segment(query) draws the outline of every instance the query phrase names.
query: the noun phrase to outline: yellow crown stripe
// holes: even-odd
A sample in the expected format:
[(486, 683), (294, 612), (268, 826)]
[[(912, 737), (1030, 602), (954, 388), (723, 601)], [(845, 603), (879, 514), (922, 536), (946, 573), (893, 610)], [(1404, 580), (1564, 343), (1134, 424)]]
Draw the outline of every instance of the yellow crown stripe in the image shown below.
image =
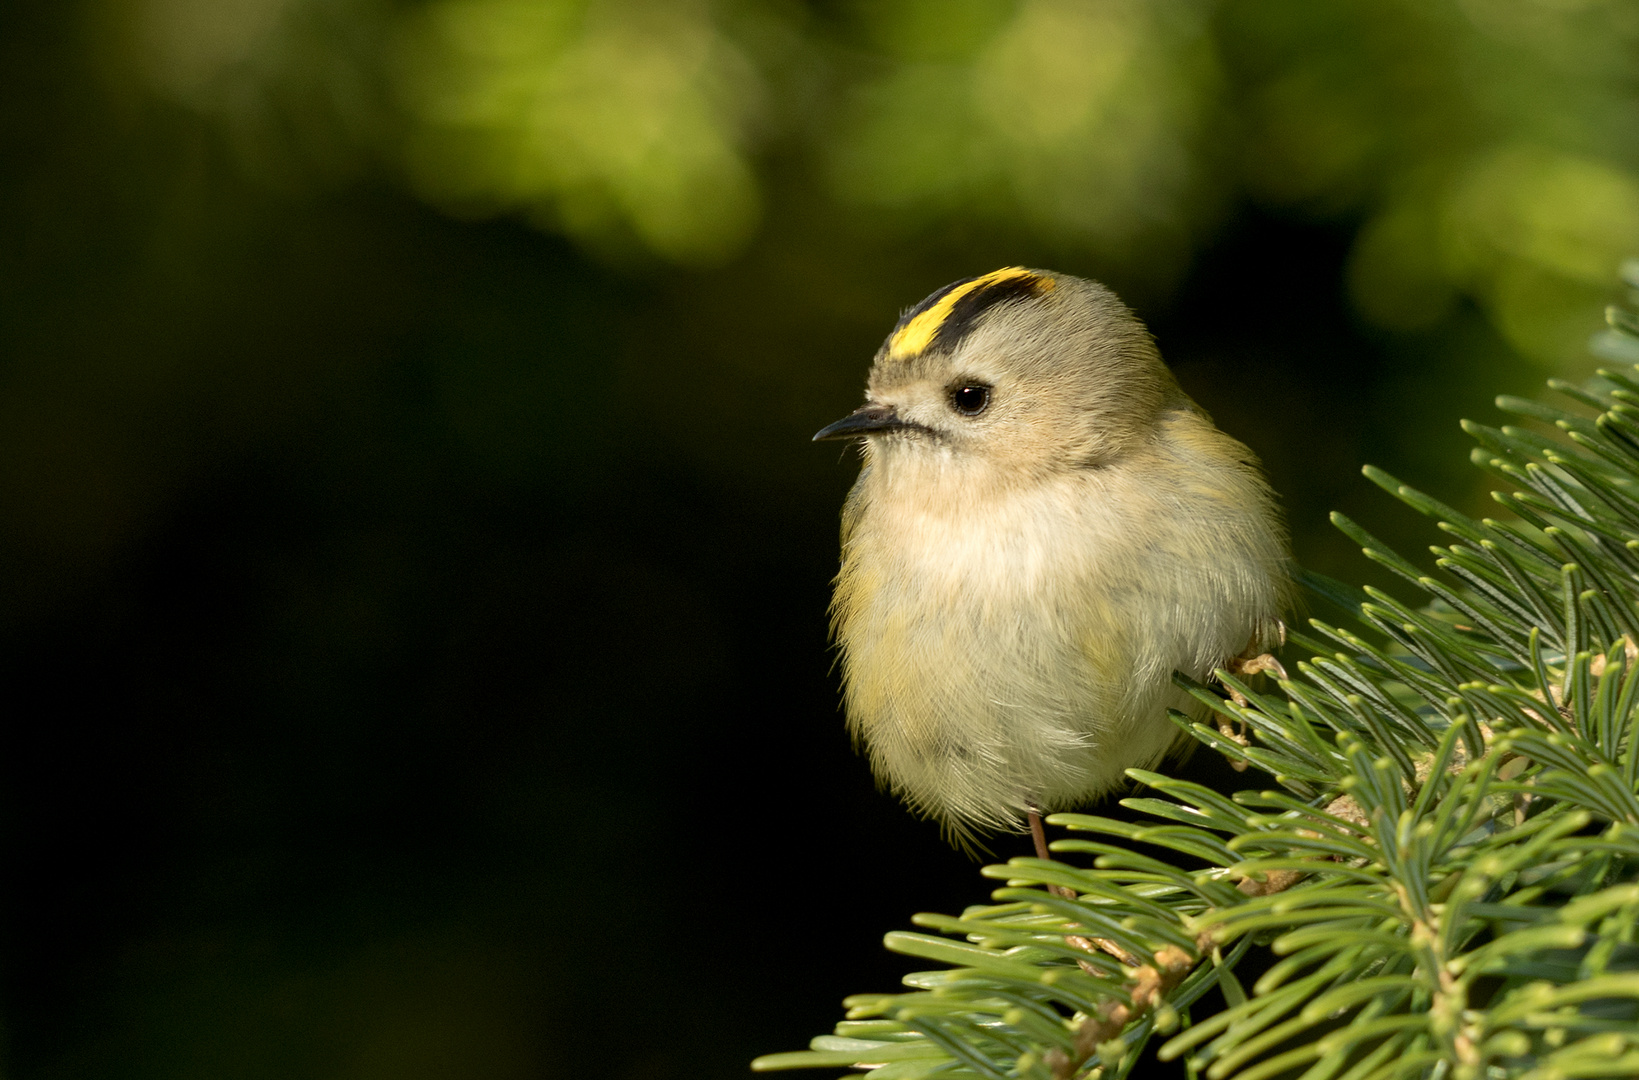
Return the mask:
[(1037, 276), (1022, 267), (1008, 267), (984, 275), (953, 288), (925, 311), (916, 316), (892, 336), (889, 343), (889, 355), (891, 359), (902, 359), (917, 355), (927, 348), (958, 302), (964, 297), (976, 291), (988, 288), (1002, 282), (1020, 278), (1033, 278)]

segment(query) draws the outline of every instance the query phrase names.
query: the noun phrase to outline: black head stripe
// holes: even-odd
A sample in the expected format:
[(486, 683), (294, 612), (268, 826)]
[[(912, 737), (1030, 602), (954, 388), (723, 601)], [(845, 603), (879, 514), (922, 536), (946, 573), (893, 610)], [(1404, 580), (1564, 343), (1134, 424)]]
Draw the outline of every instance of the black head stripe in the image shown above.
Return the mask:
[(902, 359), (920, 355), (931, 349), (947, 351), (955, 347), (973, 327), (976, 319), (986, 310), (998, 304), (1037, 295), (1053, 288), (1053, 280), (1020, 267), (1009, 267), (985, 275), (960, 280), (938, 290), (902, 316), (888, 341), (887, 347), (890, 358)]
[(978, 316), (990, 308), (1009, 301), (1026, 299), (1042, 293), (1043, 279), (1031, 276), (1005, 279), (975, 290), (960, 298), (953, 306), (949, 315), (939, 327), (929, 346), (929, 350), (950, 351), (971, 331)]
[(948, 294), (962, 286), (978, 280), (977, 276), (957, 280), (935, 291), (913, 307), (905, 310), (894, 327), (895, 332), (903, 328), (917, 317), (934, 307)]

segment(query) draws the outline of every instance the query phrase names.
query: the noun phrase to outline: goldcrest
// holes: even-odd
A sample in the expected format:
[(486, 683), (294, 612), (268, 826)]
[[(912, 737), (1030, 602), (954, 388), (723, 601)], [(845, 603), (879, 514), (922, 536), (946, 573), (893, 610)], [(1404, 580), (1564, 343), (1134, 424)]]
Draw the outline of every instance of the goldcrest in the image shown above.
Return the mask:
[(1287, 545), (1273, 497), (1250, 450), (1221, 431), (1179, 388), (1142, 323), (1108, 288), (1076, 277), (1014, 267), (948, 285), (905, 313), (874, 359), (864, 406), (816, 434), (815, 440), (860, 438), (865, 463), (843, 510), (842, 555), (832, 605), (833, 633), (840, 648), (847, 723), (881, 781), (956, 837), (1021, 827), (1027, 815), (1082, 805), (1124, 783), (1124, 769), (1155, 765), (1180, 741), (1169, 707), (1198, 716), (1197, 705), (1172, 682), (1175, 669), (1202, 680), (1233, 658), (1257, 654), (1275, 642), (1292, 585)]

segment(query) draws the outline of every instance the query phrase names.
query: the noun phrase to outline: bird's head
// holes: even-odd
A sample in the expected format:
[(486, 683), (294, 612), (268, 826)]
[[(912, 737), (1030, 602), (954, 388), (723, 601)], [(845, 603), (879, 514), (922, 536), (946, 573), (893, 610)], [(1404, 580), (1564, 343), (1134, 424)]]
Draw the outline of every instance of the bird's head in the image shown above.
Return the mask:
[(816, 434), (816, 440), (864, 437), (872, 461), (912, 455), (983, 467), (1002, 477), (1109, 463), (1153, 432), (1158, 415), (1182, 396), (1143, 325), (1110, 290), (1094, 282), (1055, 273), (1012, 267), (945, 286), (905, 313), (877, 354), (868, 381), (867, 404)]

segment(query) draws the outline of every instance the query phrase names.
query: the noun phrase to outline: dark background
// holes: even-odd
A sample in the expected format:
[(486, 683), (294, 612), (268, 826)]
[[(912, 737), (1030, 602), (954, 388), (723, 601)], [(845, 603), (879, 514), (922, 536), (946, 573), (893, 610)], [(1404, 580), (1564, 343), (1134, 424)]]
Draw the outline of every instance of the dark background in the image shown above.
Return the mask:
[[(857, 4), (683, 5), (754, 59), (768, 120), (729, 130), (761, 201), (752, 225), (696, 228), (682, 248), (643, 232), (640, 201), (579, 219), (562, 189), (448, 197), (425, 182), (427, 154), (477, 190), (492, 180), (472, 143), (421, 141), (398, 22), (467, 16), (485, 5), (236, 1), (223, 10), (264, 30), (224, 61), (197, 3), (28, 2), (0, 13), (0, 700), (4, 710), (4, 1070), (7, 1077), (670, 1078), (741, 1075), (754, 1054), (800, 1047), (835, 1021), (842, 995), (891, 987), (913, 964), (879, 947), (916, 910), (954, 911), (987, 895), (975, 865), (876, 789), (843, 732), (824, 611), (852, 455), (807, 437), (857, 404), (870, 355), (901, 309), (947, 281), (1017, 262), (1100, 276), (1136, 303), (1189, 392), (1264, 459), (1305, 565), (1350, 580), (1384, 582), (1324, 520), (1340, 508), (1413, 555), (1438, 537), (1358, 476), (1368, 460), (1476, 512), (1488, 505), (1456, 419), (1494, 419), (1490, 398), (1592, 370), (1584, 349), (1636, 227), (1634, 25), (1601, 3), (1397, 7), (1237, 2), (1120, 7), (1129, 20), (1191, 17), (1194, 37), (1158, 30), (1158, 56), (1212, 57), (1184, 86), (1207, 120), (1179, 130), (1196, 192), (1163, 206), (1161, 234), (1065, 224), (983, 170), (956, 194), (918, 189), (875, 205), (826, 169), (859, 109), (922, 108), (893, 78), (925, 62), (956, 73), (1024, 18), (1077, 5), (961, 4), (968, 36), (921, 58), (927, 4), (883, 3), (913, 28), (889, 41)], [(643, 4), (486, 0), (590, 21), (650, 18)], [(1085, 201), (1115, 183), (1097, 166), (1059, 155)], [(332, 71), (366, 103), (338, 123)], [(1023, 838), (997, 837), (998, 856), (1025, 853)]]

